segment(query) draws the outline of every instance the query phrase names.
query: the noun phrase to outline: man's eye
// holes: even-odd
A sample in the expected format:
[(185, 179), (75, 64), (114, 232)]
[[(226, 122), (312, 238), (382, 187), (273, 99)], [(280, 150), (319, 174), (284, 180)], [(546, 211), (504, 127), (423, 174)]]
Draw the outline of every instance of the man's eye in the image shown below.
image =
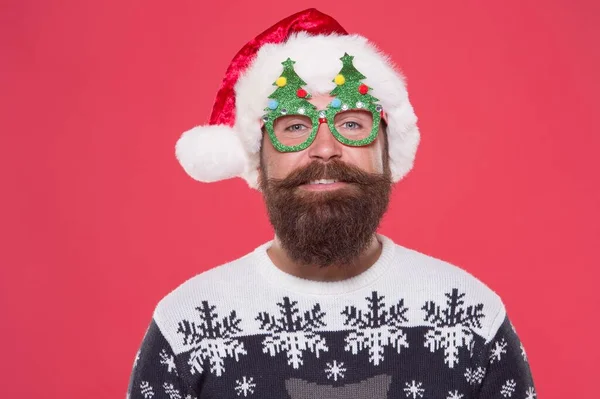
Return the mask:
[(351, 129), (358, 129), (362, 126), (356, 122), (350, 121), (348, 122), (346, 122), (342, 125), (346, 128)]
[(295, 124), (290, 126), (285, 130), (296, 132), (304, 129), (305, 127), (304, 125), (300, 124)]

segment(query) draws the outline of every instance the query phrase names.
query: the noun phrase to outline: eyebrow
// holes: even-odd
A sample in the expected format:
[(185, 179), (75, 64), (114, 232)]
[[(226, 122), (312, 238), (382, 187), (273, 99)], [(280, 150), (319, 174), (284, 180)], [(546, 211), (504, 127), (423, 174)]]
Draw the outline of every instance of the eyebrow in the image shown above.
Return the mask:
[(290, 115), (286, 115), (279, 117), (275, 119), (275, 122), (280, 120), (283, 121), (291, 121), (296, 120), (303, 121), (310, 120), (310, 118), (308, 116), (299, 114), (294, 114)]
[(363, 118), (367, 118), (371, 115), (370, 112), (361, 110), (346, 110), (348, 111), (344, 111), (337, 114), (335, 115), (337, 116), (339, 115), (343, 117), (344, 116), (359, 116)]

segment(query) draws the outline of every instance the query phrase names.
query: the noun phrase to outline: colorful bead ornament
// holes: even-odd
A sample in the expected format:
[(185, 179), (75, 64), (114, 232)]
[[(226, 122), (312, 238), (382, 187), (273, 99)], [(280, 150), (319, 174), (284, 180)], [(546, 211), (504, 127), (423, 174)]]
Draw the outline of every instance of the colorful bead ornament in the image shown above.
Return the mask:
[(282, 76), (281, 76), (275, 82), (278, 87), (282, 87), (286, 86), (287, 82), (287, 78)]
[(308, 94), (306, 90), (302, 88), (301, 88), (297, 90), (297, 96), (300, 98), (306, 98)]
[(369, 89), (367, 85), (365, 84), (361, 84), (358, 89), (359, 93), (363, 95), (367, 94), (367, 93)]
[(339, 74), (334, 78), (334, 82), (339, 86), (344, 84), (346, 80), (344, 76), (345, 75)]
[(270, 99), (268, 102), (268, 108), (272, 110), (276, 110), (279, 104), (279, 102), (278, 101), (274, 99)]
[(341, 105), (341, 100), (338, 98), (334, 98), (331, 102), (331, 106), (334, 108), (339, 108)]

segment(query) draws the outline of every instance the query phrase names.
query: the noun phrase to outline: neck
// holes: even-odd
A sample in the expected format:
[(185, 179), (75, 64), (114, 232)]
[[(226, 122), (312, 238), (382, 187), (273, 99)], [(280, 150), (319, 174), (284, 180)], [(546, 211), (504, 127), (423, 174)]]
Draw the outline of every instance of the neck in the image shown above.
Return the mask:
[(381, 254), (382, 250), (382, 246), (374, 233), (366, 250), (351, 264), (334, 264), (327, 267), (319, 267), (315, 265), (309, 265), (299, 264), (293, 261), (282, 247), (279, 239), (276, 235), (273, 243), (267, 251), (267, 254), (275, 266), (281, 270), (294, 276), (310, 280), (321, 281), (338, 281), (348, 279), (358, 275), (370, 268), (377, 260)]

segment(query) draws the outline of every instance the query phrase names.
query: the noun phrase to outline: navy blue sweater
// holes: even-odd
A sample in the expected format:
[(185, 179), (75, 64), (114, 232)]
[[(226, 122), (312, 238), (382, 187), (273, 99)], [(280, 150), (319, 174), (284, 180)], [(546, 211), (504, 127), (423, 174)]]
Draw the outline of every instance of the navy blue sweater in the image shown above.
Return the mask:
[(262, 245), (248, 255), (195, 276), (164, 297), (158, 304), (135, 361), (127, 393), (130, 399), (216, 399), (248, 397), (264, 399), (343, 399), (424, 398), (455, 399), (486, 398), (537, 399), (526, 353), (500, 297), (482, 282), (461, 268), (399, 245), (379, 234), (383, 247), (381, 256), (371, 268), (354, 278), (333, 282), (310, 281), (284, 273), (271, 262), (266, 252), (271, 242)]

